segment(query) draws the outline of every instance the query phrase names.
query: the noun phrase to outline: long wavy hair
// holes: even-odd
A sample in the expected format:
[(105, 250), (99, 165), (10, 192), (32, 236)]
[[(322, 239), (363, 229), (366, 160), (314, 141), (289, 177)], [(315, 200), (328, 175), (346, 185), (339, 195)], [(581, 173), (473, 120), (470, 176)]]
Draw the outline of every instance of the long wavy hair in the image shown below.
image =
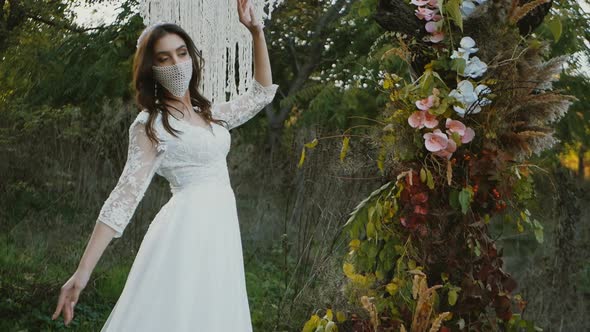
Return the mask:
[(198, 89), (202, 78), (201, 71), (203, 65), (205, 61), (196, 47), (191, 37), (178, 25), (171, 23), (167, 23), (154, 27), (147, 36), (142, 39), (135, 53), (133, 64), (133, 82), (136, 92), (135, 99), (140, 108), (146, 110), (149, 114), (148, 120), (146, 126), (146, 136), (155, 143), (159, 143), (159, 139), (155, 133), (154, 126), (154, 122), (159, 111), (162, 115), (162, 122), (165, 130), (175, 137), (180, 131), (171, 127), (169, 121), (169, 116), (174, 116), (169, 112), (169, 107), (180, 111), (175, 107), (167, 103), (164, 94), (164, 87), (154, 79), (152, 66), (155, 65), (154, 56), (154, 46), (159, 39), (168, 34), (172, 33), (176, 34), (183, 39), (186, 45), (193, 64), (193, 72), (188, 88), (190, 95), (191, 105), (200, 109), (204, 119), (208, 125), (213, 122), (221, 125), (224, 120), (213, 119), (211, 111), (211, 102), (200, 93)]

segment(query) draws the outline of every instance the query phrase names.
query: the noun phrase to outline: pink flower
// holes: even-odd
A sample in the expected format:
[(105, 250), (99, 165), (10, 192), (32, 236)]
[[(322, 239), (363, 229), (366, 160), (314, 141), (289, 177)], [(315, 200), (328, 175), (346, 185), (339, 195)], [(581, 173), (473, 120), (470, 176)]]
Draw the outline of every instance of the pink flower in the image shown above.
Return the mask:
[(416, 105), (419, 109), (424, 111), (429, 109), (434, 105), (435, 97), (434, 95), (429, 96), (429, 97), (416, 101)]
[(415, 10), (415, 14), (419, 19), (423, 19), (427, 21), (429, 21), (433, 19), (437, 12), (437, 11), (424, 7), (419, 7), (419, 8)]
[(447, 128), (448, 128), (451, 133), (454, 132), (458, 133), (461, 137), (465, 134), (466, 126), (461, 122), (457, 120), (453, 120), (449, 118), (447, 118), (445, 123), (446, 127)]
[(431, 133), (427, 133), (422, 136), (425, 140), (425, 145), (428, 151), (435, 152), (441, 151), (446, 149), (449, 144), (449, 140), (446, 134), (441, 132), (440, 129), (436, 129)]
[(468, 127), (467, 127), (465, 131), (465, 133), (461, 138), (461, 142), (464, 143), (468, 143), (474, 138), (475, 134), (474, 130), (472, 128)]
[(419, 129), (423, 128), (425, 118), (424, 111), (415, 111), (408, 119), (408, 121), (409, 125), (413, 128), (419, 128)]
[(427, 5), (433, 7), (437, 7), (438, 5), (438, 1), (436, 0), (411, 0), (411, 4), (415, 5), (416, 6), (423, 6)]
[(447, 147), (445, 149), (434, 152), (435, 155), (445, 158), (450, 159), (454, 151), (455, 152), (457, 148), (455, 141), (452, 139), (450, 139), (449, 138)]
[(411, 4), (418, 6), (423, 6), (427, 5), (430, 1), (431, 0), (411, 0)]
[(438, 43), (444, 39), (444, 32), (440, 30), (441, 26), (442, 25), (437, 22), (433, 21), (429, 21), (431, 22), (426, 23), (425, 28), (427, 32), (431, 33), (431, 36), (428, 37), (428, 40), (434, 43)]
[(416, 111), (408, 118), (408, 122), (411, 127), (420, 129), (425, 127), (429, 128), (433, 128), (438, 125), (438, 121), (435, 115), (431, 114), (427, 111)]
[(425, 114), (424, 126), (428, 128), (433, 128), (437, 126), (439, 122), (436, 118), (436, 116), (432, 114), (427, 111), (423, 111)]
[(463, 123), (457, 120), (453, 120), (447, 117), (446, 124), (446, 128), (448, 128), (447, 133), (451, 134), (456, 132), (461, 138), (461, 143), (468, 143), (474, 138), (475, 134), (474, 130), (470, 127), (466, 127)]

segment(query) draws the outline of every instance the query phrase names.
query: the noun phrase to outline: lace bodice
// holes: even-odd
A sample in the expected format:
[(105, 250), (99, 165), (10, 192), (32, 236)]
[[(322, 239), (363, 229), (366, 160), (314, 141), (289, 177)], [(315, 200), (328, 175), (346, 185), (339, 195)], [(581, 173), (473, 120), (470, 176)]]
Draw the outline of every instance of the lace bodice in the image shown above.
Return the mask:
[(147, 136), (145, 130), (149, 113), (145, 110), (140, 112), (129, 128), (129, 140), (127, 161), (116, 185), (102, 206), (96, 222), (103, 222), (116, 231), (115, 238), (121, 237), (151, 181), (156, 173), (167, 179), (173, 194), (185, 187), (193, 184), (211, 181), (229, 185), (229, 180), (226, 159), (231, 143), (230, 130), (248, 121), (273, 100), (278, 86), (274, 84), (264, 87), (254, 79), (249, 89), (244, 93), (227, 102), (213, 103), (211, 109), (213, 118), (227, 121), (227, 128), (212, 122), (210, 128), (195, 126), (181, 119), (169, 117), (171, 126), (183, 132), (176, 138), (163, 129), (160, 113), (157, 117), (154, 127), (160, 141), (156, 146)]

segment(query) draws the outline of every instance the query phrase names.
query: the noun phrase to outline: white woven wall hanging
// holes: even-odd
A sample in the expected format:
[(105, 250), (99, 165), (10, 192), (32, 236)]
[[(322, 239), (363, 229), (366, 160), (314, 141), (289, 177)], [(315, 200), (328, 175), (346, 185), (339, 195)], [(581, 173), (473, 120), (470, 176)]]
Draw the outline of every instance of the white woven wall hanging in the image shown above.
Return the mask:
[[(249, 31), (240, 23), (237, 8), (237, 0), (140, 0), (139, 7), (140, 14), (146, 26), (158, 21), (165, 21), (174, 23), (180, 26), (191, 36), (198, 50), (200, 50), (205, 61), (202, 71), (202, 80), (200, 90), (203, 95), (213, 102), (226, 101), (226, 92), (230, 92), (229, 99), (244, 92), (250, 85), (253, 78), (253, 60), (252, 39)], [(271, 13), (284, 0), (252, 0), (257, 20), (263, 24), (264, 20), (271, 18)], [(239, 72), (236, 82), (236, 65)]]

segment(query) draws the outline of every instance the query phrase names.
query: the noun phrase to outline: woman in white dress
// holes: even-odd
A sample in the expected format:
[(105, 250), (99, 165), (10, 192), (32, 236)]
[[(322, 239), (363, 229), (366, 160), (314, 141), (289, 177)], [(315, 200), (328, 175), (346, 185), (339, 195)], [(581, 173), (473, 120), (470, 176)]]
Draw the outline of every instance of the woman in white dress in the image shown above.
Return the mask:
[(74, 307), (96, 264), (112, 238), (120, 238), (156, 172), (168, 180), (173, 195), (153, 219), (142, 241), (122, 292), (101, 331), (117, 332), (180, 331), (252, 331), (245, 279), (241, 241), (234, 193), (229, 180), (226, 158), (231, 140), (229, 130), (246, 122), (273, 100), (278, 85), (272, 83), (271, 70), (262, 25), (256, 21), (250, 0), (237, 0), (240, 21), (251, 33), (253, 37), (255, 76), (252, 84), (246, 92), (229, 101), (212, 104), (197, 91), (201, 76), (200, 56), (193, 42), (183, 29), (174, 24), (160, 22), (145, 29), (139, 39), (134, 61), (134, 81), (137, 103), (143, 109), (129, 127), (129, 143), (127, 161), (117, 184), (101, 208), (94, 230), (76, 271), (62, 287), (56, 309), (52, 316), (53, 321), (63, 312), (64, 322), (67, 326), (74, 317)]

